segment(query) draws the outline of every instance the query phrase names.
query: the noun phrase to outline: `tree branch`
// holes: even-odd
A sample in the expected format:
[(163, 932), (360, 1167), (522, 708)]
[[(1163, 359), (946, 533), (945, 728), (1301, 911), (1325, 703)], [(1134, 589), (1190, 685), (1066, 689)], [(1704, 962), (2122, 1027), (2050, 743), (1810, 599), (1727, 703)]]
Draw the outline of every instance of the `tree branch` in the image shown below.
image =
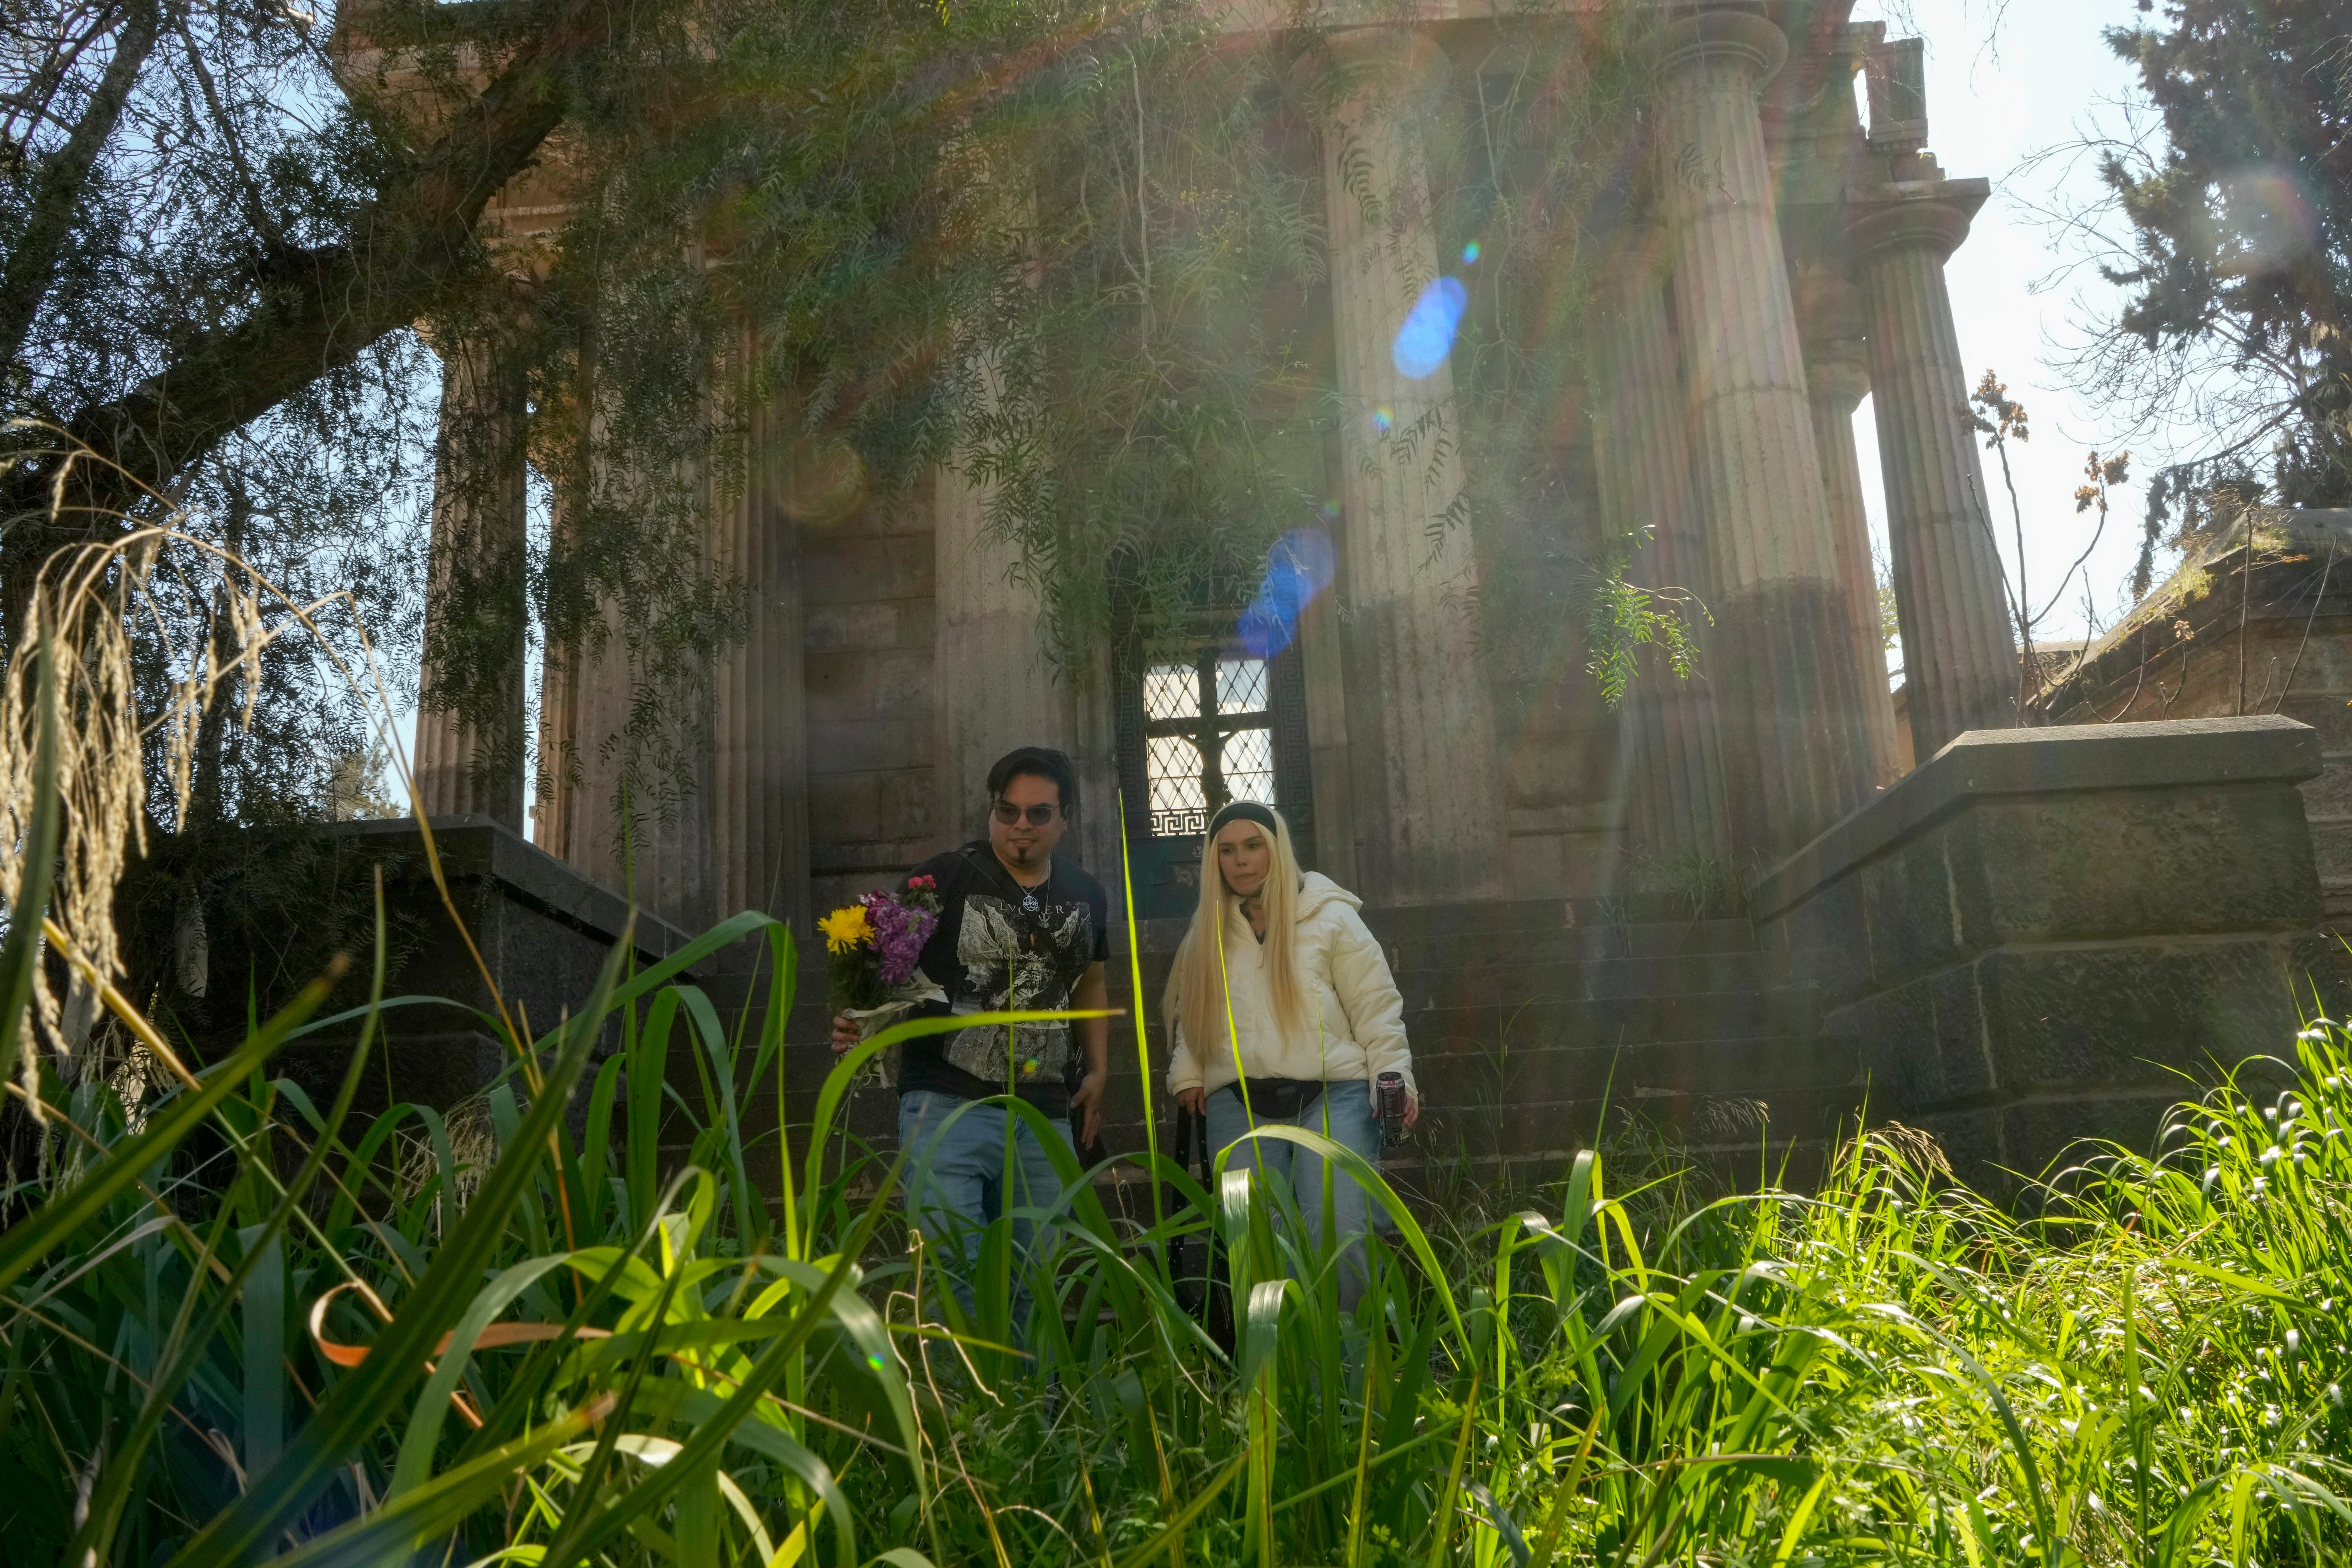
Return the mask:
[(446, 123), (441, 134), (358, 214), (345, 242), (289, 256), (258, 282), (255, 307), (239, 321), (189, 337), (164, 368), (113, 401), (85, 408), (63, 422), (68, 437), (98, 459), (43, 452), (15, 465), (0, 489), (0, 517), (9, 521), (0, 554), (9, 612), (22, 601), (16, 590), (52, 549), (79, 540), (103, 536), (228, 437), (327, 373), (349, 364), (373, 343), (427, 317), (480, 276), (482, 254), (475, 229), (490, 197), (525, 169), (564, 117), (571, 69), (611, 44), (626, 12), (604, 0), (567, 0), (546, 27), (526, 40), (495, 79)]

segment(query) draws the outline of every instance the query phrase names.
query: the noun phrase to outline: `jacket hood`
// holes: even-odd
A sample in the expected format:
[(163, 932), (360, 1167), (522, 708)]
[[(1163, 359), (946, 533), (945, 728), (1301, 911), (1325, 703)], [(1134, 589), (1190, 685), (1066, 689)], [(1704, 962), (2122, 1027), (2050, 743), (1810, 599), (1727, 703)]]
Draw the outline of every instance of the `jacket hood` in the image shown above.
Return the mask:
[(1337, 902), (1350, 908), (1360, 909), (1361, 900), (1320, 873), (1310, 871), (1305, 874), (1297, 904), (1297, 919), (1303, 922), (1318, 913), (1328, 905)]

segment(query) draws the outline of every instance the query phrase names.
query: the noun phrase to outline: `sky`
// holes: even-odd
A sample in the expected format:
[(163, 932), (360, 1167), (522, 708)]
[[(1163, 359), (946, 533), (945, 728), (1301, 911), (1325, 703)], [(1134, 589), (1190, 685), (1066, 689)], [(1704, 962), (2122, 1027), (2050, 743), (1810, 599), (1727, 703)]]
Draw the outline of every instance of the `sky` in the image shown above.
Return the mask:
[[(2137, 547), (2146, 495), (2140, 479), (2161, 465), (2165, 445), (2191, 446), (2194, 433), (2128, 431), (2070, 392), (2062, 368), (2071, 349), (2120, 303), (2120, 293), (2080, 262), (2081, 246), (2054, 234), (2047, 213), (2093, 203), (2103, 192), (2091, 158), (2045, 155), (2085, 137), (2120, 129), (2137, 78), (2103, 42), (2102, 29), (2142, 19), (2131, 0), (2035, 0), (1995, 9), (1987, 0), (1859, 0), (1853, 19), (1887, 21), (1889, 35), (1926, 38), (1930, 146), (1948, 177), (1987, 177), (1994, 192), (1946, 269), (1958, 338), (1970, 381), (1990, 367), (2031, 414), (2032, 438), (2010, 456), (2026, 537), (2024, 579), (2039, 609), (2093, 538), (2093, 520), (2074, 514), (2073, 497), (2089, 453), (2133, 449), (2132, 482), (2113, 491), (2107, 530), (2063, 598), (2036, 631), (2036, 642), (2084, 636), (2081, 584), (2087, 575), (2102, 622), (2113, 624)], [(1884, 552), (1885, 515), (1873, 412), (1866, 400), (1854, 419), (1874, 533)], [(2015, 528), (1994, 457), (1983, 457), (2005, 564), (2016, 574)]]

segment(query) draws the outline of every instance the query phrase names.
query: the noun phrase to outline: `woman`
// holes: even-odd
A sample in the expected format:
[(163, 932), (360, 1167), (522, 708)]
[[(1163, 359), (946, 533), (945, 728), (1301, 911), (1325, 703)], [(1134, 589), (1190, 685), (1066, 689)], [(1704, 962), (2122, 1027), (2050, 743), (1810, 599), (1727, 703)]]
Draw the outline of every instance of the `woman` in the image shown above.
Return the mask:
[[(1199, 905), (1176, 956), (1164, 1005), (1175, 1044), (1168, 1084), (1180, 1103), (1204, 1119), (1211, 1149), (1220, 1152), (1242, 1141), (1252, 1126), (1284, 1124), (1312, 1129), (1375, 1163), (1381, 1152), (1375, 1083), (1384, 1070), (1402, 1073), (1407, 1089), (1405, 1126), (1418, 1121), (1417, 1088), (1402, 1017), (1402, 1002), (1381, 950), (1358, 913), (1360, 900), (1318, 873), (1300, 874), (1284, 818), (1267, 806), (1236, 800), (1214, 815), (1205, 842)], [(1319, 1248), (1326, 1161), (1299, 1144), (1280, 1139), (1253, 1139), (1234, 1159), (1250, 1159), (1264, 1176), (1287, 1184)], [(1333, 1170), (1333, 1218), (1342, 1244), (1352, 1244), (1367, 1228), (1367, 1196), (1354, 1181)], [(1340, 1270), (1341, 1305), (1351, 1308), (1362, 1286), (1359, 1264)]]

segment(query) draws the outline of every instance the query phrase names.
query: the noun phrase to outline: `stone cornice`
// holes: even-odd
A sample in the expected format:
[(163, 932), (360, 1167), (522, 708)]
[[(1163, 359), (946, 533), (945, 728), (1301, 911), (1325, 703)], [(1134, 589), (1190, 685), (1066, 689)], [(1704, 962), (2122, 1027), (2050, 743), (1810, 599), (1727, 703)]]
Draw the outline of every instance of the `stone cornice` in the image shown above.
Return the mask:
[(1662, 52), (1662, 66), (1669, 72), (1725, 60), (1746, 65), (1754, 84), (1759, 87), (1776, 77), (1788, 61), (1790, 47), (1787, 36), (1767, 17), (1749, 10), (1708, 9), (1674, 23), (1665, 31)]
[(1948, 258), (1967, 237), (1972, 217), (1989, 197), (1990, 183), (1983, 178), (1971, 178), (1855, 187), (1848, 192), (1846, 233), (1858, 258), (1884, 250), (1916, 246), (1934, 249), (1939, 262)]

